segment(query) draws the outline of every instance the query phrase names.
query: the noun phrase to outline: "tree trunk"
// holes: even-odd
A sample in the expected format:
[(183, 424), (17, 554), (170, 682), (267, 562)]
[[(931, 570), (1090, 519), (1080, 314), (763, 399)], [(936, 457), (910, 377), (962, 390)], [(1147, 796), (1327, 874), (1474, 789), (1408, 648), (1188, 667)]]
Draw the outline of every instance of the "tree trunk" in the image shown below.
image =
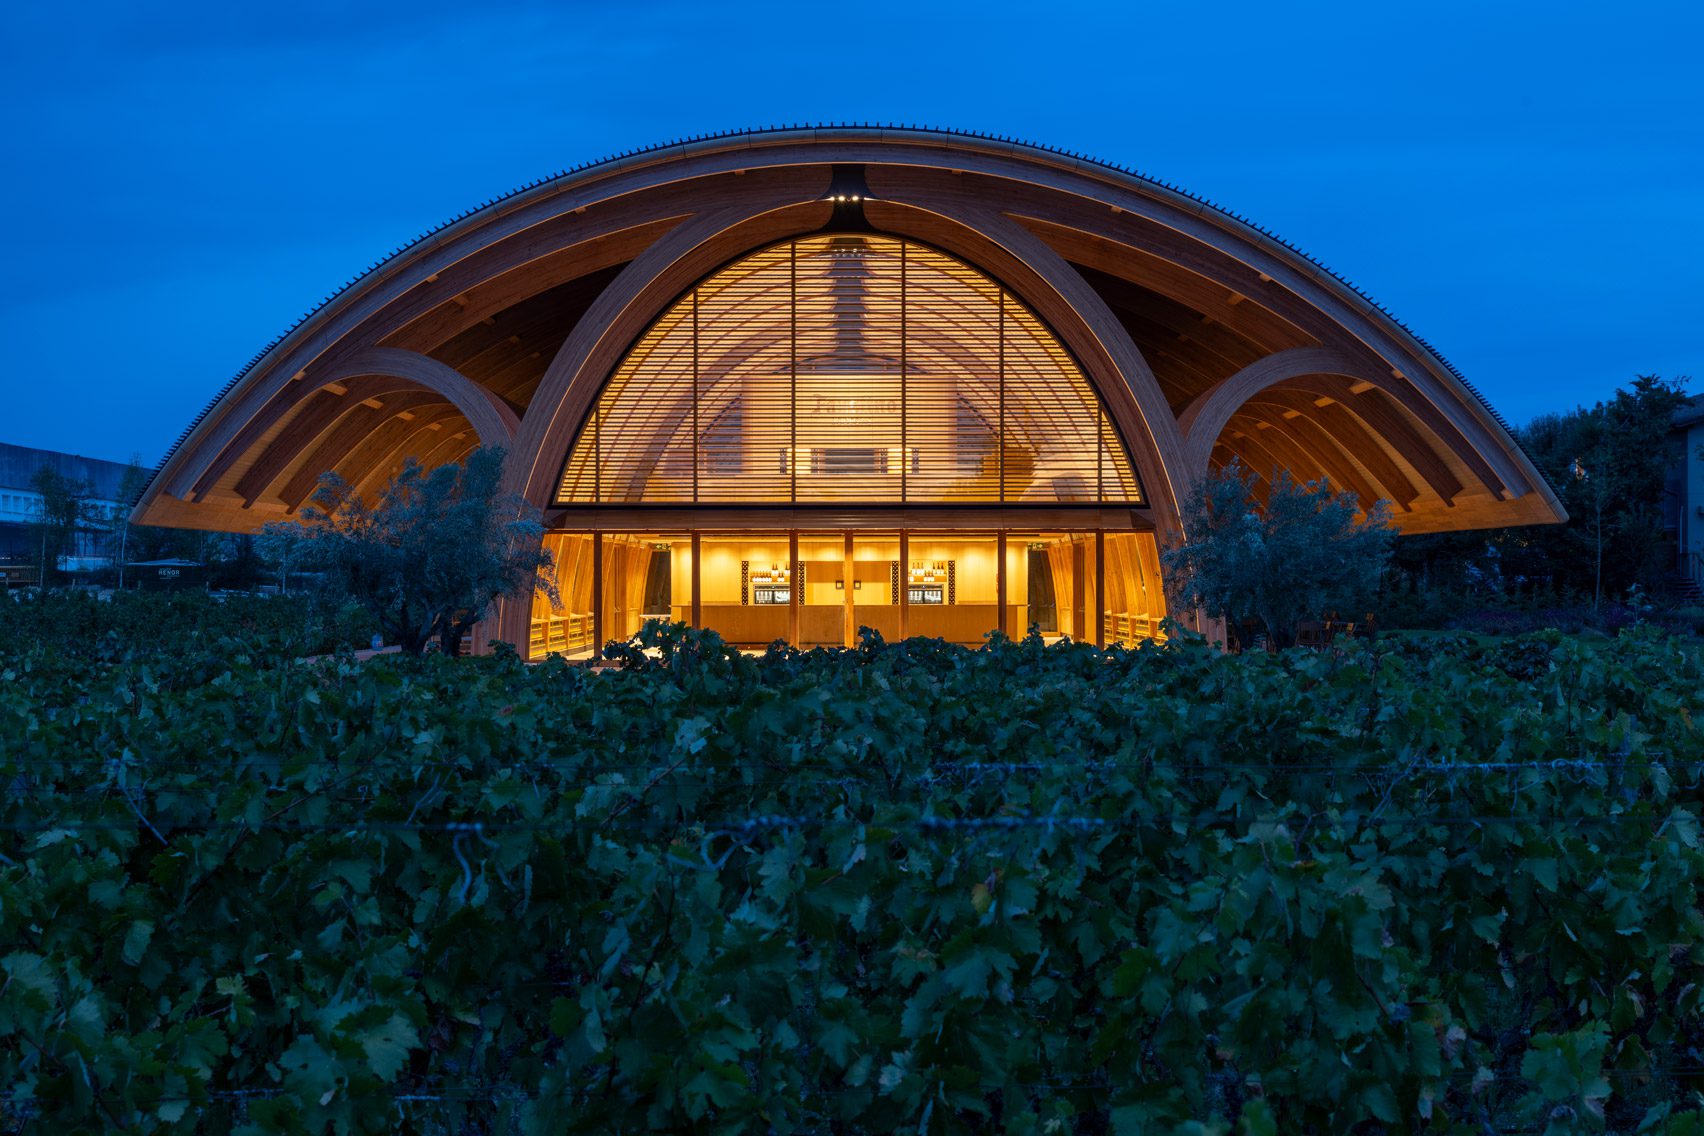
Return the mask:
[(447, 657), (456, 658), (459, 644), (469, 625), (459, 621), (447, 621), (442, 625), (438, 638), (441, 653)]

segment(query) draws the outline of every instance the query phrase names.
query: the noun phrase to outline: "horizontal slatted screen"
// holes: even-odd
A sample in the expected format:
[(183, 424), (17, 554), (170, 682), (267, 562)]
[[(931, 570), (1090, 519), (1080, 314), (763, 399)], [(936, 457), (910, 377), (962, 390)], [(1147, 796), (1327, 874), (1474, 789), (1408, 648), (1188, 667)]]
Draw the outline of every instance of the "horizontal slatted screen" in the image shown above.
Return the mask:
[(980, 272), (933, 249), (888, 237), (846, 234), (805, 238), (766, 248), (713, 275), (672, 306), (627, 355), (601, 393), (565, 463), (557, 504), (808, 503), (1143, 503), (1142, 491), (1124, 446), (1091, 386), (1067, 351), (1032, 313)]

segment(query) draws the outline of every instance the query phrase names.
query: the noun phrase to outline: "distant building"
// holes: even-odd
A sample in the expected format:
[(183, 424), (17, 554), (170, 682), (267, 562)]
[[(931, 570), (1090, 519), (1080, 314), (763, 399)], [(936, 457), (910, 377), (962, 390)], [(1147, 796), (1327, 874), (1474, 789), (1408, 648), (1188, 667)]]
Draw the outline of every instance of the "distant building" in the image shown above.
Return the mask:
[(1704, 394), (1693, 398), (1676, 412), (1673, 421), (1673, 437), (1677, 444), (1677, 462), (1671, 467), (1668, 482), (1667, 511), (1664, 522), (1677, 550), (1677, 567), (1690, 581), (1692, 595), (1704, 594)]
[(122, 498), (127, 464), (60, 452), (0, 443), (0, 564), (29, 572), (31, 582), (40, 567), (41, 539), (37, 526), (42, 514), (42, 496), (32, 485), (39, 470), (50, 467), (67, 479), (88, 485), (89, 519), (78, 532), (69, 553), (60, 557), (58, 568), (68, 571), (86, 571), (110, 565), (112, 557), (108, 537), (116, 518), (133, 503)]

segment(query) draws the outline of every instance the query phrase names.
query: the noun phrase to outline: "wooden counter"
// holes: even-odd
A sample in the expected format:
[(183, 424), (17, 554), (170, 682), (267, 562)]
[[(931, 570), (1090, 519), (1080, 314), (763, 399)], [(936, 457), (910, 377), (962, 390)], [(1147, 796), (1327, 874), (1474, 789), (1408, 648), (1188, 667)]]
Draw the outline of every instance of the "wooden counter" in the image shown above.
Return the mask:
[[(998, 625), (998, 606), (990, 602), (947, 605), (912, 605), (909, 610), (909, 635), (935, 638), (976, 646)], [(756, 648), (788, 636), (788, 607), (780, 605), (705, 604), (701, 605), (703, 624), (733, 644)], [(800, 606), (800, 646), (841, 646), (843, 642), (844, 606), (811, 604)], [(899, 605), (855, 605), (855, 626), (873, 628), (889, 642), (899, 639)], [(1027, 631), (1028, 605), (1008, 605), (1008, 635), (1020, 639)]]
[(746, 646), (763, 646), (788, 636), (788, 607), (784, 605), (751, 605), (702, 603), (701, 610), (703, 625), (719, 634), (729, 643)]

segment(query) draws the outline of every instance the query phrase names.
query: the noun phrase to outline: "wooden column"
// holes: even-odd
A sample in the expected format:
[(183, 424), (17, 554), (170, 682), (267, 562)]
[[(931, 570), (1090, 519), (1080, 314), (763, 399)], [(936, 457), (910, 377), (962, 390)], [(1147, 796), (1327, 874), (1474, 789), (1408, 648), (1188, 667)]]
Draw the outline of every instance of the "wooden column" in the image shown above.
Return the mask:
[(1081, 538), (1071, 537), (1072, 585), (1071, 637), (1081, 643), (1087, 639), (1086, 601), (1089, 582), (1085, 562), (1085, 543)]
[(692, 627), (702, 627), (701, 578), (701, 534), (693, 530), (690, 540), (691, 570), (690, 591), (690, 607), (689, 620)]
[(592, 658), (595, 662), (601, 656), (603, 642), (604, 580), (603, 549), (603, 533), (594, 531), (592, 538)]
[(996, 582), (997, 602), (997, 629), (1003, 635), (1009, 637), (1007, 541), (1007, 534), (1005, 530), (999, 530), (997, 534), (996, 548), (997, 564)]
[(855, 593), (856, 589), (854, 547), (854, 533), (847, 529), (844, 533), (844, 557), (843, 568), (845, 597), (844, 602), (843, 645), (847, 647), (855, 647), (857, 640), (857, 624), (855, 608)]
[(797, 647), (800, 642), (800, 606), (802, 602), (802, 584), (798, 532), (794, 530), (789, 532), (789, 590), (788, 641)]
[(1100, 648), (1105, 648), (1105, 535), (1104, 530), (1097, 529), (1094, 536), (1095, 548), (1095, 568), (1094, 607), (1095, 645)]
[(899, 590), (898, 602), (899, 608), (898, 634), (902, 640), (909, 635), (909, 531), (901, 530), (899, 534), (898, 556), (899, 560), (898, 586)]

